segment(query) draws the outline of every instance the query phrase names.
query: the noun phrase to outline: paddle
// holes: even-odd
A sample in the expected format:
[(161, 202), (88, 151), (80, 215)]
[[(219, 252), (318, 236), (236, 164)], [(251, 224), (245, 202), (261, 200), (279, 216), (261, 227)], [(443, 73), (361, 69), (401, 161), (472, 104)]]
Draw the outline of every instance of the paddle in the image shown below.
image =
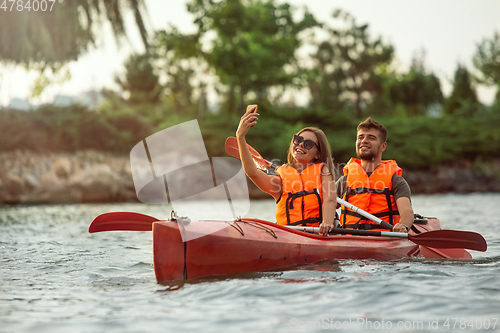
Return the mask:
[(430, 259), (452, 258), (453, 259), (464, 259), (468, 260), (472, 259), (472, 255), (467, 251), (463, 249), (440, 249), (429, 247), (423, 246), (419, 246), (420, 252), (425, 258)]
[[(270, 168), (277, 168), (278, 166), (271, 162), (264, 159), (254, 148), (247, 144), (251, 155), (255, 163), (258, 168), (265, 171)], [(228, 137), (225, 143), (225, 147), (226, 153), (235, 158), (240, 159), (239, 149), (236, 137)]]
[(89, 233), (92, 233), (106, 231), (151, 231), (153, 222), (161, 221), (154, 217), (139, 213), (131, 212), (111, 212), (98, 215), (91, 223), (89, 227)]
[[(374, 236), (387, 237), (406, 238), (417, 244), (429, 247), (450, 249), (453, 248), (465, 248), (478, 251), (486, 251), (487, 245), (482, 236), (478, 233), (466, 231), (446, 230), (433, 230), (424, 232), (420, 234), (414, 235), (406, 233), (369, 230), (361, 230), (337, 228), (333, 228), (328, 234), (346, 234), (353, 235)], [(311, 232), (319, 232), (319, 228), (315, 227), (310, 227), (294, 226), (293, 229)]]
[[(389, 237), (406, 238), (419, 245), (427, 246), (437, 248), (465, 248), (480, 251), (486, 251), (486, 243), (481, 235), (473, 232), (449, 230), (435, 230), (429, 231), (416, 235), (410, 235), (406, 233), (399, 233), (368, 230), (361, 230), (334, 228), (329, 234), (342, 234), (372, 236)], [(106, 231), (116, 231), (120, 230), (137, 231), (151, 231), (153, 222), (161, 221), (154, 217), (139, 213), (131, 212), (112, 212), (101, 214), (93, 220), (89, 228), (90, 233)], [(318, 227), (286, 226), (289, 228), (311, 232), (320, 232)]]
[[(391, 237), (406, 238), (420, 245), (437, 248), (465, 248), (484, 252), (487, 248), (487, 244), (484, 238), (478, 233), (466, 231), (446, 230), (432, 230), (416, 235), (411, 235), (407, 233), (399, 233), (368, 230), (333, 229), (338, 233)], [(337, 197), (338, 202), (375, 222), (379, 223), (385, 227), (385, 223), (392, 228), (389, 224), (382, 220)], [(271, 162), (265, 160), (255, 149), (248, 145), (249, 149), (251, 148), (251, 153), (256, 165), (269, 168)], [(231, 156), (239, 158), (239, 153), (236, 138), (231, 137), (226, 140), (226, 153), (228, 146), (233, 155), (228, 152)], [(238, 154), (234, 154), (235, 149)]]
[[(267, 170), (270, 168), (276, 168), (279, 166), (262, 158), (262, 157), (254, 148), (247, 144), (251, 155), (257, 167), (262, 170)], [(242, 159), (240, 157), (238, 145), (236, 137), (227, 137), (225, 144), (225, 150), (229, 155), (238, 159)]]

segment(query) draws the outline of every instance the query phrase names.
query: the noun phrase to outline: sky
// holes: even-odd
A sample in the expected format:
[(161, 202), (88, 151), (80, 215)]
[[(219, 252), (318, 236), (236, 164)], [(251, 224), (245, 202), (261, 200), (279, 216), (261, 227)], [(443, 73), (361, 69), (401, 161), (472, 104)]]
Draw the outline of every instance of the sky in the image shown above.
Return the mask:
[[(395, 47), (395, 64), (402, 73), (408, 69), (414, 56), (424, 50), (426, 67), (440, 78), (443, 92), (446, 96), (451, 93), (453, 76), (459, 62), (473, 72), (472, 59), (479, 43), (486, 38), (491, 39), (495, 31), (500, 32), (500, 1), (494, 0), (286, 0), (277, 0), (277, 2), (286, 2), (299, 8), (306, 6), (318, 20), (333, 25), (332, 13), (335, 9), (340, 8), (352, 14), (358, 24), (368, 24), (370, 33), (373, 38), (380, 36)], [(122, 41), (119, 47), (111, 34), (109, 26), (104, 27), (105, 34), (98, 42), (97, 47), (70, 64), (71, 80), (63, 84), (50, 86), (39, 99), (29, 99), (34, 104), (47, 103), (52, 101), (55, 95), (77, 95), (84, 91), (106, 88), (119, 90), (114, 81), (114, 76), (124, 71), (123, 63), (131, 52), (141, 52), (143, 48), (140, 41), (139, 34), (133, 23), (133, 16), (128, 16), (127, 21), (128, 41)], [(145, 0), (148, 11), (147, 26), (151, 29), (166, 29), (171, 24), (184, 33), (194, 32), (193, 18), (186, 8), (186, 1), (176, 0)], [(12, 98), (28, 98), (36, 73), (28, 73), (21, 67), (0, 65), (0, 105), (6, 106)], [(478, 87), (478, 96), (483, 103), (492, 104), (496, 90), (491, 87)]]

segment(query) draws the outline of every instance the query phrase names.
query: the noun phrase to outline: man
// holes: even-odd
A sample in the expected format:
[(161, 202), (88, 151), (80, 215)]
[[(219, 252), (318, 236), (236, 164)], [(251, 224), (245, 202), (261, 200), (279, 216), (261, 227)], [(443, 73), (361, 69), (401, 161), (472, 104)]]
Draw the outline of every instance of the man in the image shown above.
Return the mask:
[[(414, 217), (410, 199), (411, 193), (410, 187), (402, 176), (402, 169), (398, 167), (394, 160), (382, 161), (382, 154), (387, 146), (387, 131), (384, 126), (369, 117), (357, 126), (356, 154), (358, 159), (352, 158), (344, 168), (344, 175), (337, 182), (337, 194), (343, 199), (369, 213), (376, 216), (394, 226), (393, 232), (408, 232), (412, 226)], [(373, 229), (384, 230), (376, 223), (341, 205), (342, 209), (340, 221), (343, 227), (368, 230)]]

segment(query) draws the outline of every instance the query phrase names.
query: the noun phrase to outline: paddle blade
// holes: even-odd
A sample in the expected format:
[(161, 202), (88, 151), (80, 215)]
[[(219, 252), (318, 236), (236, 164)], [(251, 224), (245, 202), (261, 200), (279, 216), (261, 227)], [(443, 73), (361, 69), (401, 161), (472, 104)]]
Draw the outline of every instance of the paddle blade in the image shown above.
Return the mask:
[(132, 212), (111, 212), (98, 215), (92, 222), (89, 227), (89, 233), (92, 233), (106, 231), (152, 231), (152, 223), (159, 221), (158, 219), (144, 214)]
[[(272, 163), (264, 159), (254, 148), (247, 144), (251, 155), (257, 167), (262, 170), (268, 170), (272, 165)], [(225, 149), (227, 154), (231, 156), (236, 158), (241, 159), (240, 157), (238, 145), (236, 137), (227, 137), (225, 144)]]
[(237, 139), (234, 137), (228, 137), (225, 142), (225, 150), (227, 154), (238, 159), (240, 159), (239, 151), (237, 143)]
[(420, 246), (420, 252), (425, 258), (430, 259), (457, 259), (468, 260), (472, 259), (471, 254), (467, 251), (461, 248), (449, 249), (442, 248), (440, 249), (429, 247), (424, 246)]
[(435, 248), (458, 248), (475, 250), (484, 252), (487, 248), (487, 244), (483, 236), (475, 232), (454, 230), (432, 230), (416, 235), (409, 235), (409, 239), (417, 244)]

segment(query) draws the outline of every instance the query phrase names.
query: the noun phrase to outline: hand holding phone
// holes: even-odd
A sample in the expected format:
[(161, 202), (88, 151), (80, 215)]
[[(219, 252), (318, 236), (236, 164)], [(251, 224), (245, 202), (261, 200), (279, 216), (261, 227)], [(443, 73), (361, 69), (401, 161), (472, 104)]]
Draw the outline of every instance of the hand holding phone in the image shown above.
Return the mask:
[(258, 105), (248, 105), (246, 111), (247, 112), (254, 107), (256, 108), (252, 111), (252, 113), (256, 113), (257, 111)]

